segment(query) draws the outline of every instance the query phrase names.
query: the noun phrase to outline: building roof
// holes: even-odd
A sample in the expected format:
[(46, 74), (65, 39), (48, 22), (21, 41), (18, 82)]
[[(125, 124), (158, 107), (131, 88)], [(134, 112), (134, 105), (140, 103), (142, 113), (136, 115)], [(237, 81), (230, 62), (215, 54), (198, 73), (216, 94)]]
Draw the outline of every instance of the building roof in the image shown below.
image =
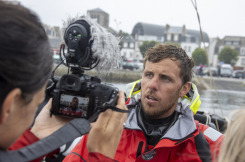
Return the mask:
[(94, 9), (89, 10), (86, 12), (99, 12), (109, 14), (107, 13), (101, 9), (100, 8), (96, 8)]
[(157, 25), (153, 24), (143, 23), (140, 22), (136, 24), (133, 29), (132, 34), (134, 37), (136, 34), (141, 35), (149, 35), (160, 36), (164, 36), (164, 33), (165, 27), (161, 25)]
[(222, 39), (226, 40), (235, 41), (241, 41), (245, 40), (245, 37), (237, 36), (226, 36)]
[[(201, 35), (199, 30), (195, 30), (187, 29), (186, 32), (187, 35), (191, 35), (197, 37), (195, 38), (199, 39), (200, 43), (202, 40)], [(209, 42), (209, 37), (207, 33), (205, 32), (203, 32), (204, 43), (205, 42)]]
[(122, 38), (122, 42), (127, 42), (134, 43), (135, 42), (133, 37), (131, 36), (133, 35), (128, 35)]
[[(146, 23), (144, 23), (140, 22), (136, 24), (133, 29), (132, 34), (134, 37), (136, 34), (141, 35), (147, 35), (160, 36), (164, 36), (165, 32), (172, 33), (177, 33), (181, 34), (183, 31), (183, 27), (177, 27), (169, 26), (168, 31), (166, 31), (166, 27), (161, 25), (150, 24)], [(202, 41), (201, 37), (200, 32), (199, 30), (194, 30), (186, 29), (186, 35), (190, 35), (196, 37), (200, 43)], [(204, 41), (207, 42), (209, 42), (209, 37), (207, 33), (205, 32), (203, 32)]]
[(177, 34), (175, 33), (182, 34), (183, 30), (183, 28), (182, 27), (178, 27), (170, 26), (167, 32), (166, 30), (166, 32), (170, 33), (174, 33)]
[(245, 37), (237, 36), (225, 36), (220, 42), (221, 45), (225, 45), (225, 41), (234, 41), (232, 42), (236, 41), (239, 41), (240, 42), (239, 46), (245, 46)]

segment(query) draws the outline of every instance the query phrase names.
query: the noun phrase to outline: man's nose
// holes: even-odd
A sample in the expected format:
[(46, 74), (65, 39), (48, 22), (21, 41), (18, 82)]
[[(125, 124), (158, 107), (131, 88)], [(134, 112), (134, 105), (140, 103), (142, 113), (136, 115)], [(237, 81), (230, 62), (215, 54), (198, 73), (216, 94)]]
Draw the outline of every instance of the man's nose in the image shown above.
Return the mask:
[(149, 82), (149, 86), (147, 87), (151, 90), (157, 91), (155, 90), (157, 90), (159, 85), (159, 81), (158, 77), (153, 77)]

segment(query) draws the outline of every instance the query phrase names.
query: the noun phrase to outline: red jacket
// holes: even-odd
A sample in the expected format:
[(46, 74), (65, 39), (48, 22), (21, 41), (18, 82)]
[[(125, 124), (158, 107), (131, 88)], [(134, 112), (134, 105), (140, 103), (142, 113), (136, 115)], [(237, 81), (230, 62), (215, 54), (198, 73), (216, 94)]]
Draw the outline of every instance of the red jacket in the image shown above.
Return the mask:
[[(24, 147), (34, 143), (40, 140), (29, 130), (31, 129), (27, 129), (22, 135), (23, 136), (19, 137), (17, 141), (12, 145), (10, 147), (8, 150), (17, 150)], [(32, 161), (33, 162), (40, 162), (43, 158), (44, 156), (37, 159)]]
[[(194, 120), (192, 111), (188, 108), (182, 108), (181, 112), (182, 114), (175, 123), (161, 139), (156, 146), (147, 146), (147, 142), (145, 136), (137, 124), (137, 120), (135, 114), (135, 108), (129, 113), (128, 118), (126, 124), (126, 129), (124, 129), (116, 154), (114, 158), (116, 161), (125, 162), (130, 162), (137, 161), (135, 162), (148, 161), (191, 161), (195, 162), (202, 161), (215, 161), (217, 158), (221, 142), (222, 142), (224, 137), (222, 134), (208, 126), (201, 124)], [(64, 160), (64, 162), (91, 161), (88, 157), (88, 152), (86, 147), (87, 137), (88, 136), (84, 136), (80, 142), (70, 153)], [(101, 154), (97, 156), (104, 157)]]
[[(8, 150), (17, 150), (29, 145), (30, 145), (40, 140), (29, 130), (31, 129), (27, 129), (22, 135), (22, 136), (18, 138), (18, 139), (14, 144), (10, 146)], [(89, 153), (88, 157), (90, 161), (103, 161), (107, 162), (109, 158), (106, 157), (98, 153)], [(44, 157), (47, 156), (52, 156), (54, 154), (59, 152), (59, 149), (53, 152), (32, 161), (33, 162), (41, 162)], [(17, 159), (16, 159), (17, 161), (19, 160)]]

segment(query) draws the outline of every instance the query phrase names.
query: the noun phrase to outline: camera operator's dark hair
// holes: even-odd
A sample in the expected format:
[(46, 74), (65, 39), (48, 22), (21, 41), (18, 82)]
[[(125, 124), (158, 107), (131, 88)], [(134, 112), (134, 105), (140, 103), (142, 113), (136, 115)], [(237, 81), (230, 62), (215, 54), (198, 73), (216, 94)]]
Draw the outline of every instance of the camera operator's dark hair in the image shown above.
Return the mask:
[(187, 82), (192, 80), (192, 74), (193, 76), (192, 68), (194, 67), (194, 63), (193, 59), (189, 57), (183, 49), (178, 47), (174, 45), (164, 44), (157, 44), (157, 45), (153, 47), (146, 51), (145, 57), (144, 60), (144, 69), (145, 67), (146, 61), (150, 61), (151, 62), (156, 63), (164, 59), (169, 58), (174, 61), (176, 62), (180, 69), (180, 76), (182, 80), (182, 84), (184, 84)]
[(20, 88), (22, 92), (22, 96), (26, 103), (30, 102), (34, 93), (41, 89), (45, 84), (50, 76), (53, 64), (51, 49), (48, 40), (48, 38), (42, 25), (37, 15), (31, 11), (20, 5), (16, 5), (1, 1), (0, 2), (0, 60), (0, 109), (6, 96), (12, 89), (16, 88)]

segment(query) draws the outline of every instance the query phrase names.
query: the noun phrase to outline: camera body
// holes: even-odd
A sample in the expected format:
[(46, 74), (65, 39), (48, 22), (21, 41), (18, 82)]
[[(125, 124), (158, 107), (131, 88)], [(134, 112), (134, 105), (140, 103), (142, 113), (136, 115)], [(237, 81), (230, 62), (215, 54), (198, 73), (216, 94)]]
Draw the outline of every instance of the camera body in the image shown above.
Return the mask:
[(55, 87), (52, 91), (51, 94), (53, 98), (52, 106), (51, 111), (52, 114), (60, 115), (69, 117), (84, 118), (89, 119), (92, 115), (100, 110), (101, 106), (112, 105), (116, 106), (117, 100), (118, 88), (102, 83), (98, 77), (92, 77), (84, 74), (80, 77), (76, 75), (72, 74), (64, 74), (58, 81)]
[[(52, 77), (52, 85), (48, 87), (46, 91), (48, 95), (52, 97), (53, 99), (51, 111), (51, 114), (60, 115), (68, 117), (84, 118), (89, 119), (92, 115), (97, 114), (106, 106), (115, 106), (117, 102), (118, 94), (119, 89), (110, 85), (105, 83), (101, 83), (100, 78), (91, 76), (84, 74), (84, 70), (89, 70), (95, 68), (99, 62), (99, 59), (93, 55), (91, 48), (93, 42), (91, 31), (90, 29), (91, 23), (89, 23), (83, 19), (82, 20), (78, 20), (68, 26), (65, 31), (64, 38), (67, 48), (67, 53), (64, 52), (65, 45), (61, 45), (60, 50), (60, 57), (64, 65), (71, 69), (72, 74), (66, 74), (59, 78)], [(62, 59), (61, 54), (63, 54), (64, 61)], [(64, 59), (66, 62), (65, 64)]]

